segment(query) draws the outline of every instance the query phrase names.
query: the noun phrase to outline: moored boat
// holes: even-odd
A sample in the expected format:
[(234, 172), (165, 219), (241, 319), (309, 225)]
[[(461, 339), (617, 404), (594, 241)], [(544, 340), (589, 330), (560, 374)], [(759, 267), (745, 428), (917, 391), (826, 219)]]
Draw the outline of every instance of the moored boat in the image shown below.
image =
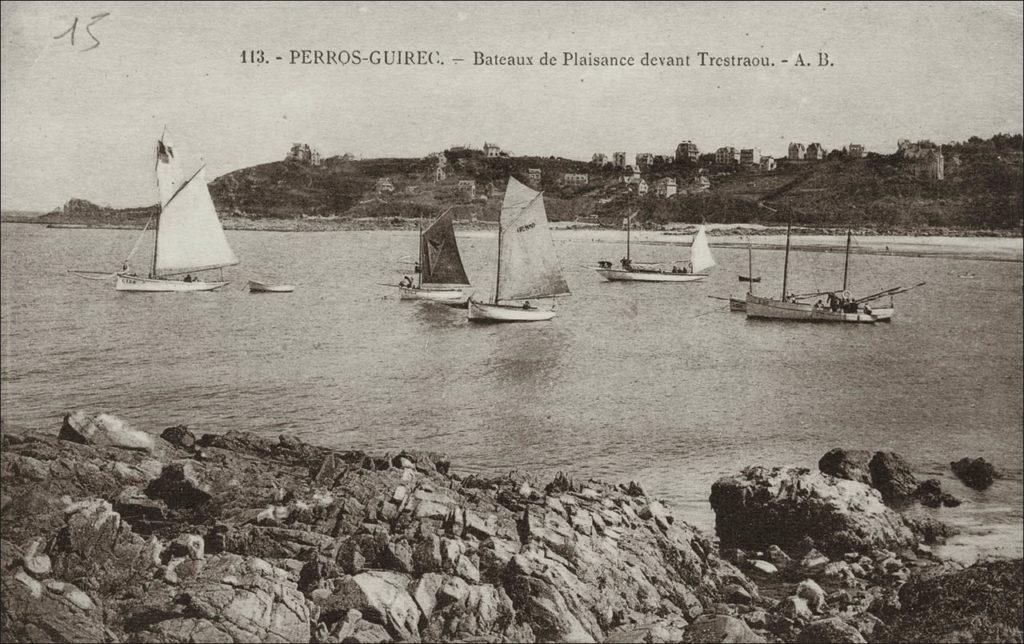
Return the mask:
[(705, 228), (701, 226), (695, 235), (691, 245), (691, 256), (688, 266), (681, 268), (673, 265), (669, 270), (656, 265), (639, 263), (631, 260), (631, 236), (632, 220), (639, 213), (635, 213), (623, 221), (626, 228), (626, 256), (620, 263), (622, 267), (618, 268), (608, 261), (601, 261), (594, 270), (601, 276), (610, 281), (649, 282), (694, 282), (702, 280), (708, 275), (705, 271), (716, 264), (707, 241)]
[(292, 293), (295, 289), (294, 285), (286, 284), (269, 284), (253, 280), (248, 280), (248, 286), (250, 293)]
[(451, 305), (463, 305), (474, 292), (465, 271), (454, 231), (452, 214), (446, 211), (420, 233), (419, 244), (420, 248), (419, 261), (415, 264), (418, 269), (418, 284), (413, 284), (411, 278), (406, 277), (399, 286), (399, 298), (403, 300), (415, 300), (439, 302)]
[(538, 308), (531, 302), (570, 294), (561, 270), (548, 226), (542, 193), (532, 190), (510, 176), (503, 200), (498, 229), (498, 252), (494, 301), (485, 303), (470, 298), (468, 302), (468, 320), (475, 322), (531, 322), (551, 320), (556, 314), (553, 308)]

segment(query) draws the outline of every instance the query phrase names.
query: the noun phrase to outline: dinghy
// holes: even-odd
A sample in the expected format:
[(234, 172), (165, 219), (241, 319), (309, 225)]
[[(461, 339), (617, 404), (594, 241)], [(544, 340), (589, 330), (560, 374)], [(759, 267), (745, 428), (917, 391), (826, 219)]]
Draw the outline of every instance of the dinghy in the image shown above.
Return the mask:
[(610, 281), (649, 282), (692, 282), (699, 281), (707, 277), (706, 270), (716, 265), (708, 244), (705, 229), (702, 225), (695, 236), (691, 245), (691, 256), (688, 267), (682, 268), (674, 266), (670, 269), (664, 269), (652, 264), (644, 264), (633, 261), (630, 256), (631, 246), (630, 242), (632, 223), (638, 212), (623, 220), (627, 230), (626, 243), (626, 256), (621, 262), (621, 268), (615, 268), (611, 262), (603, 260), (595, 270), (601, 276)]
[(289, 293), (293, 292), (295, 288), (293, 285), (285, 284), (276, 285), (252, 280), (248, 280), (248, 286), (250, 293)]
[(530, 322), (551, 320), (556, 314), (553, 308), (537, 308), (531, 302), (570, 294), (555, 251), (548, 226), (542, 193), (530, 189), (510, 176), (503, 200), (498, 229), (498, 254), (496, 272), (496, 286), (493, 302), (485, 303), (470, 298), (468, 302), (468, 320), (475, 322)]
[(197, 170), (185, 181), (181, 165), (165, 131), (157, 145), (156, 173), (160, 195), (160, 212), (156, 218), (153, 260), (148, 275), (143, 277), (129, 271), (128, 262), (142, 240), (141, 236), (117, 276), (115, 287), (117, 291), (157, 292), (186, 292), (211, 291), (227, 285), (226, 281), (207, 281), (191, 276), (195, 273), (231, 266), (239, 263), (226, 238), (208, 190), (204, 167)]
[(454, 231), (450, 208), (420, 233), (420, 256), (416, 266), (420, 268), (418, 275), (418, 284), (414, 285), (409, 281), (399, 286), (400, 299), (439, 302), (458, 306), (466, 303), (473, 291), (465, 272)]

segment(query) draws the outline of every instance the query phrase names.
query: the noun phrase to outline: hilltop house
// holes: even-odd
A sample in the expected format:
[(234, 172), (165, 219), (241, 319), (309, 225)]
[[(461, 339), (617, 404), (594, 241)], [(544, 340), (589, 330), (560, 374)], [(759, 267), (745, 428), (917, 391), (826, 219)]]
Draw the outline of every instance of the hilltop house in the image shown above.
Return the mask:
[(589, 179), (589, 175), (585, 173), (565, 173), (562, 178), (562, 183), (566, 185), (584, 185), (588, 183)]
[(625, 152), (613, 152), (613, 163), (614, 167), (623, 169), (627, 167), (627, 161)]
[(293, 161), (313, 166), (321, 166), (321, 157), (318, 151), (305, 143), (294, 143), (284, 159), (287, 161)]
[(655, 191), (658, 197), (666, 198), (671, 197), (677, 194), (678, 188), (676, 179), (672, 177), (666, 177), (658, 180), (654, 183)]
[(717, 148), (715, 155), (715, 163), (721, 165), (729, 165), (738, 164), (740, 161), (740, 153), (736, 148), (729, 146)]
[(653, 165), (655, 156), (653, 153), (636, 153), (635, 158), (635, 164), (637, 167), (644, 168)]
[(756, 148), (751, 149), (741, 149), (740, 156), (740, 165), (759, 165), (761, 156), (760, 149)]
[(801, 143), (797, 143), (791, 142), (788, 147), (788, 153), (787, 158), (790, 160), (803, 160), (805, 156), (806, 150), (805, 146)]
[(440, 164), (434, 170), (433, 174), (433, 178), (434, 182), (439, 182), (443, 181), (448, 177), (444, 169)]
[(806, 149), (805, 159), (810, 160), (824, 160), (826, 156), (826, 151), (820, 143), (811, 143)]
[(486, 157), (491, 158), (500, 156), (501, 152), (500, 146), (496, 144), (485, 142), (483, 148)]
[(607, 161), (607, 156), (603, 153), (595, 153), (592, 157), (591, 163), (599, 165), (604, 165)]
[(759, 164), (761, 171), (766, 172), (774, 171), (776, 169), (777, 165), (775, 158), (770, 156), (760, 156)]
[(634, 184), (638, 183), (642, 180), (641, 175), (639, 169), (633, 169), (630, 173), (622, 176), (622, 182), (629, 184)]
[(389, 194), (395, 192), (395, 187), (389, 177), (380, 177), (375, 184), (375, 190), (379, 195), (384, 194)]
[(691, 141), (687, 140), (682, 142), (677, 146), (675, 154), (675, 161), (682, 163), (697, 163), (699, 159), (700, 153), (697, 145)]
[(865, 149), (863, 145), (851, 143), (848, 148), (847, 152), (849, 158), (863, 158), (865, 155)]
[(649, 191), (649, 184), (644, 179), (640, 179), (636, 184), (636, 190), (639, 197), (643, 197), (647, 195)]
[(457, 188), (467, 199), (474, 199), (476, 195), (476, 184), (474, 180), (458, 180)]
[(916, 143), (911, 143), (906, 139), (898, 141), (898, 151), (905, 160), (911, 161), (909, 168), (910, 172), (919, 178), (942, 181), (944, 177), (945, 161), (941, 148), (929, 141), (920, 141)]
[(542, 170), (538, 168), (530, 168), (528, 171), (528, 182), (535, 187), (539, 186), (542, 178)]

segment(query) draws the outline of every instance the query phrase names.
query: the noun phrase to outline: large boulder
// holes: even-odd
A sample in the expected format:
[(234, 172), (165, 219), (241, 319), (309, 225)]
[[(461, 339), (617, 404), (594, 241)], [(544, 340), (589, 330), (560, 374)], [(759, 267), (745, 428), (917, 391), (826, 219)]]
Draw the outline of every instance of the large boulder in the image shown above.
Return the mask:
[(109, 446), (152, 453), (155, 447), (155, 442), (152, 436), (145, 432), (133, 429), (124, 421), (112, 415), (103, 413), (94, 416), (80, 410), (65, 414), (58, 438), (87, 445)]
[(813, 622), (804, 627), (797, 638), (796, 642), (809, 644), (822, 643), (863, 643), (867, 641), (856, 628), (848, 624), (837, 616)]
[(901, 588), (899, 595), (899, 608), (889, 620), (888, 641), (925, 642), (1021, 642), (1024, 635), (1022, 631), (1022, 617), (1024, 607), (1024, 561), (1018, 559), (979, 563), (959, 572), (923, 579), (915, 578)]
[(710, 502), (716, 514), (716, 530), (723, 546), (766, 550), (772, 543), (791, 550), (805, 549), (807, 537), (822, 551), (835, 556), (854, 551), (863, 551), (873, 548), (900, 549), (917, 544), (917, 538), (900, 514), (885, 506), (877, 491), (862, 483), (841, 479), (800, 468), (780, 468), (748, 467), (738, 475), (722, 478), (713, 485)]
[(819, 470), (824, 473), (844, 479), (856, 481), (870, 485), (872, 482), (869, 464), (873, 454), (867, 450), (848, 450), (841, 448), (833, 448), (820, 458), (818, 465)]
[(761, 643), (767, 640), (753, 632), (743, 620), (727, 615), (703, 615), (686, 628), (684, 637), (682, 641), (691, 642), (716, 643)]
[(869, 466), (873, 487), (880, 492), (884, 501), (891, 504), (899, 504), (911, 496), (917, 490), (919, 483), (906, 462), (900, 455), (894, 452), (886, 452), (878, 451), (871, 459)]
[(950, 463), (951, 468), (954, 473), (963, 483), (969, 487), (980, 490), (986, 489), (992, 485), (995, 477), (995, 471), (992, 465), (982, 458), (972, 459), (966, 457), (954, 462)]

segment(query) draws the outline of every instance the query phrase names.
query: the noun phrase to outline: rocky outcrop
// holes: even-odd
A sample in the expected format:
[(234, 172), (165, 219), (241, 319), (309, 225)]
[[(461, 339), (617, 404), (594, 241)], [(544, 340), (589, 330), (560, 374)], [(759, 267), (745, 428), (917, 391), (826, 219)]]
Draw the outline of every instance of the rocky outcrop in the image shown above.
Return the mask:
[(410, 451), (385, 456), (321, 448), (286, 437), (271, 440), (239, 432), (197, 437), (182, 426), (144, 440), (105, 440), (119, 420), (72, 413), (61, 436), (2, 433), (4, 587), (2, 637), (6, 641), (50, 640), (253, 641), (514, 640), (599, 641), (631, 632), (652, 640), (674, 640), (710, 629), (694, 621), (707, 614), (721, 636), (764, 637), (744, 622), (715, 616), (754, 610), (762, 600), (755, 585), (733, 565), (719, 558), (711, 542), (635, 485), (619, 487), (561, 476), (547, 486), (518, 473), (496, 478), (458, 477), (441, 455)]
[(117, 447), (148, 452), (154, 451), (155, 443), (153, 437), (146, 433), (132, 428), (124, 421), (109, 414), (90, 415), (82, 411), (76, 411), (65, 415), (59, 434), (60, 438), (85, 444)]
[(971, 459), (966, 457), (955, 462), (951, 462), (950, 466), (955, 475), (967, 486), (975, 489), (982, 490), (986, 489), (992, 485), (995, 477), (995, 471), (993, 466), (982, 458)]
[(918, 539), (901, 515), (884, 505), (878, 491), (862, 483), (841, 479), (800, 468), (780, 468), (748, 467), (739, 475), (722, 478), (713, 485), (710, 501), (716, 515), (716, 530), (723, 547), (766, 549), (773, 544), (785, 550), (806, 550), (807, 542), (824, 552), (836, 555), (875, 548), (901, 549), (916, 544)]
[(848, 450), (840, 448), (833, 448), (820, 458), (818, 465), (819, 471), (839, 478), (861, 482), (870, 485), (872, 484), (870, 465), (873, 454), (867, 450)]

